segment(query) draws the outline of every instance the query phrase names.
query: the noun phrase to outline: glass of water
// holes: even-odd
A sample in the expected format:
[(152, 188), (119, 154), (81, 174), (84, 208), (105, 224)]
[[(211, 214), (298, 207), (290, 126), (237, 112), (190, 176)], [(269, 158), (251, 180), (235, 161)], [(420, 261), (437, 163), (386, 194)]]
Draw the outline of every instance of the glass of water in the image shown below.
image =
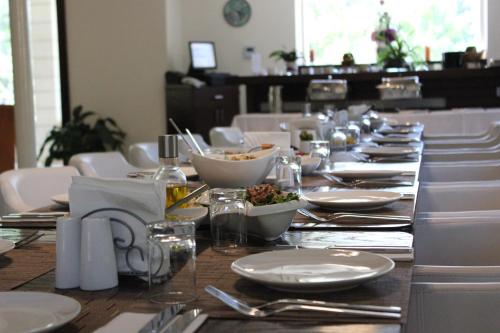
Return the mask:
[(216, 251), (229, 255), (242, 253), (242, 249), (246, 247), (247, 239), (246, 210), (246, 189), (231, 189), (215, 188), (210, 191), (210, 225), (212, 240), (212, 248)]
[(278, 153), (276, 160), (276, 185), (281, 191), (288, 192), (301, 193), (301, 160), (299, 156), (295, 156), (294, 150), (285, 150)]
[(148, 225), (148, 256), (149, 268), (148, 272), (149, 282), (149, 297), (152, 302), (170, 304), (188, 303), (196, 299), (196, 257), (195, 222), (173, 222), (163, 221)]
[(329, 141), (311, 141), (310, 143), (311, 147), (310, 154), (311, 157), (318, 157), (321, 159), (321, 163), (318, 168), (319, 171), (325, 170), (329, 168), (330, 164), (330, 159), (329, 161), (330, 153), (330, 146)]

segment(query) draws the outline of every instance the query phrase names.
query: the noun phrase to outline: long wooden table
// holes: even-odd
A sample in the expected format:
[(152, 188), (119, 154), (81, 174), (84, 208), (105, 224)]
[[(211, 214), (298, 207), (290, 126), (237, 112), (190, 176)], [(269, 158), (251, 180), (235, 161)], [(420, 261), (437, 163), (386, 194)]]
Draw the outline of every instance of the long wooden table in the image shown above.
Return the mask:
[[(387, 275), (364, 285), (350, 290), (319, 295), (293, 294), (274, 291), (240, 278), (229, 270), (229, 266), (235, 258), (222, 255), (211, 250), (208, 230), (201, 229), (197, 236), (198, 255), (197, 262), (198, 300), (187, 306), (201, 308), (211, 316), (198, 332), (233, 332), (237, 330), (248, 332), (266, 331), (281, 332), (373, 332), (386, 333), (399, 332), (406, 321), (410, 291), (412, 265), (412, 261), (397, 261), (395, 269)], [(51, 292), (70, 296), (78, 300), (83, 307), (79, 316), (69, 324), (58, 330), (58, 332), (91, 332), (103, 325), (122, 312), (158, 312), (162, 306), (147, 301), (147, 285), (135, 278), (121, 278), (119, 288), (96, 292), (86, 292), (78, 289), (66, 290), (55, 290), (54, 285), (54, 272), (51, 263), (55, 262), (55, 231), (51, 229), (44, 229), (45, 237), (23, 249), (17, 249), (0, 258), (0, 272), (4, 269), (10, 269), (15, 275), (10, 277), (19, 281), (9, 281), (5, 288), (15, 290), (31, 290)], [(343, 317), (327, 317), (310, 313), (302, 313), (272, 317), (262, 320), (245, 318), (205, 293), (202, 288), (207, 284), (212, 284), (253, 304), (257, 304), (266, 300), (287, 297), (307, 298), (364, 304), (393, 305), (401, 306), (403, 310), (401, 320), (384, 320), (365, 318)], [(261, 249), (276, 249), (285, 244), (292, 244), (304, 247), (335, 247), (340, 245), (368, 247), (384, 245), (412, 246), (411, 229), (371, 231), (366, 230), (311, 230), (290, 229), (280, 241), (272, 243), (257, 243), (249, 245), (249, 253), (257, 252)], [(406, 189), (414, 197), (396, 203), (382, 210), (386, 214), (409, 215), (414, 216), (418, 182), (413, 186)], [(345, 163), (337, 166), (345, 168), (376, 168), (404, 170), (414, 175), (414, 180), (418, 179), (419, 163), (375, 164)], [(317, 190), (343, 190), (319, 177), (304, 177), (304, 187)], [(13, 239), (20, 237), (33, 229), (5, 229), (0, 229), (0, 237), (6, 236)], [(44, 265), (33, 265), (27, 262), (28, 254), (44, 252)], [(4, 275), (0, 273), (0, 291), (4, 280)], [(304, 220), (297, 215), (296, 221)]]

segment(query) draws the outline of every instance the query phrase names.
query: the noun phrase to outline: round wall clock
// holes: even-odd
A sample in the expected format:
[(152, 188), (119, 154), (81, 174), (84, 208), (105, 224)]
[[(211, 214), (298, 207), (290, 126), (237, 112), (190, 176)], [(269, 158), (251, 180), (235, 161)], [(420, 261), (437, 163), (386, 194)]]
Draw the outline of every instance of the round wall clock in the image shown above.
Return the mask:
[(251, 7), (249, 3), (245, 0), (229, 0), (224, 7), (223, 12), (224, 17), (227, 23), (235, 27), (240, 27), (246, 24), (249, 20), (251, 16)]

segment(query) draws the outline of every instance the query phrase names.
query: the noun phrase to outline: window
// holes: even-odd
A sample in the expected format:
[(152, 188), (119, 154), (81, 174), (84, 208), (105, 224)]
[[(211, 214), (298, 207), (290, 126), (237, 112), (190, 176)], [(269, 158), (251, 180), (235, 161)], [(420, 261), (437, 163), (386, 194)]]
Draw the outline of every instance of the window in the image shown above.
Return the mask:
[(377, 28), (379, 16), (384, 12), (388, 12), (391, 18), (391, 27), (395, 28), (401, 36), (415, 51), (420, 60), (424, 60), (424, 49), (427, 45), (431, 51), (431, 60), (436, 61), (441, 60), (443, 52), (452, 51), (464, 51), (467, 46), (475, 46), (479, 50), (485, 49), (484, 6), (485, 0), (421, 0), (417, 1), (385, 0), (382, 6), (378, 0), (298, 0), (297, 14), (301, 22), (298, 32), (298, 49), (307, 55), (312, 48), (315, 53), (315, 64), (339, 64), (342, 59), (342, 55), (349, 52), (353, 54), (357, 64), (368, 64), (376, 62), (376, 43), (370, 39), (372, 32)]
[(9, 6), (9, 0), (0, 0), (0, 104), (13, 105), (14, 101), (13, 74), (11, 49), (10, 29)]

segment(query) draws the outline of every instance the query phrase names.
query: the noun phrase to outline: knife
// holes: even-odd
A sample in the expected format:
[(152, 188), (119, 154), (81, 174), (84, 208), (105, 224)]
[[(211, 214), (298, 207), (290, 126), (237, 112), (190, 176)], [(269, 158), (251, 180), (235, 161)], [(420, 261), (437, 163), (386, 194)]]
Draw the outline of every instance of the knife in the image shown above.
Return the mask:
[(196, 189), (192, 192), (183, 198), (179, 200), (167, 208), (166, 209), (166, 213), (172, 212), (174, 209), (185, 203), (186, 203), (192, 199), (199, 196), (206, 191), (209, 190), (209, 186), (205, 184), (205, 185), (202, 186)]
[(180, 332), (187, 333), (185, 329), (189, 328), (189, 332), (194, 332), (201, 326), (208, 316), (206, 315), (200, 315), (202, 311), (201, 309), (192, 309), (181, 315), (176, 316), (176, 318), (172, 320), (171, 324), (167, 328), (166, 330), (162, 331), (162, 333), (182, 333)]
[(160, 333), (165, 326), (174, 318), (177, 313), (186, 306), (183, 304), (176, 304), (166, 308), (158, 313), (144, 326), (140, 329), (138, 333)]

